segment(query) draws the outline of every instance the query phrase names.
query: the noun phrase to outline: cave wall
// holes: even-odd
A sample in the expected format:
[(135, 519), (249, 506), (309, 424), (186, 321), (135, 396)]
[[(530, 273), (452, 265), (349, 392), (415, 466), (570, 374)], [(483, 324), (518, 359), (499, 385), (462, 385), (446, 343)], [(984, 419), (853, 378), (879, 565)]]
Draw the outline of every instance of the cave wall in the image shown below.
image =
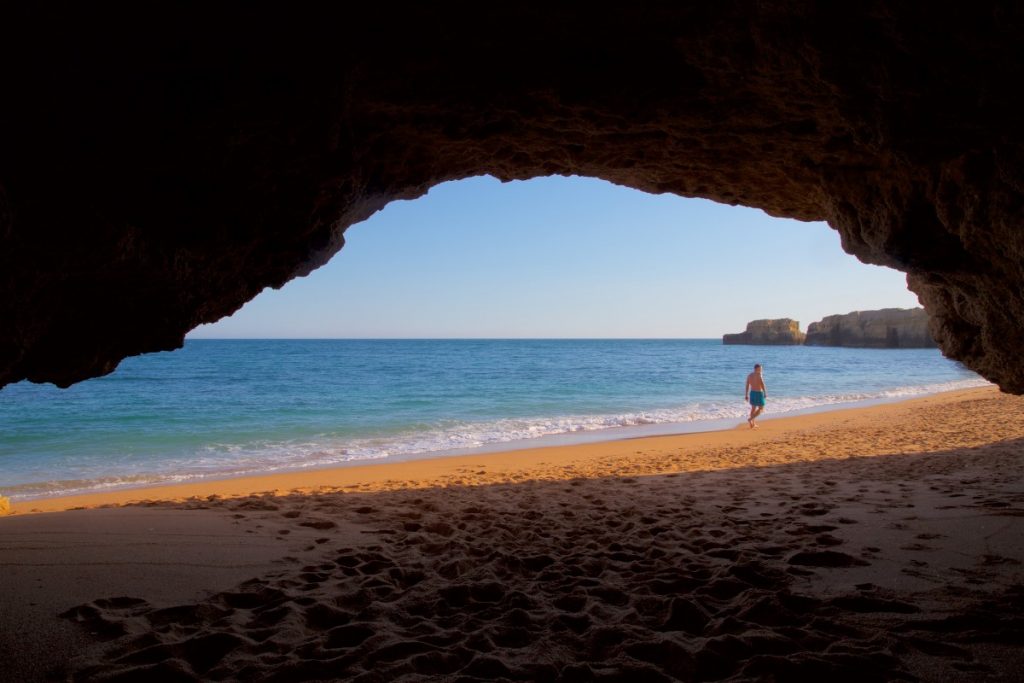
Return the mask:
[(624, 3), (601, 11), (579, 4), (374, 3), (372, 7), (246, 3), (32, 6), (1, 9), (0, 46), (5, 102), (0, 109), (0, 385), (25, 378), (65, 385), (111, 371), (127, 355), (179, 347), (187, 330), (232, 313), (267, 286), (276, 287), (319, 266), (342, 246), (344, 230), (395, 199), (417, 197), (439, 182), (488, 173), (507, 180), (562, 173), (594, 176), (649, 192), (666, 192), (761, 208), (772, 215), (830, 222), (846, 250), (864, 261), (899, 268), (930, 314), (932, 331), (942, 350), (1011, 392), (1024, 393), (1024, 363), (1019, 359), (1024, 315), (1024, 237), (1018, 227), (1024, 195), (1024, 155), (1019, 124), (1024, 76), (1024, 16), (1015, 3), (820, 3), (770, 0), (763, 2)]

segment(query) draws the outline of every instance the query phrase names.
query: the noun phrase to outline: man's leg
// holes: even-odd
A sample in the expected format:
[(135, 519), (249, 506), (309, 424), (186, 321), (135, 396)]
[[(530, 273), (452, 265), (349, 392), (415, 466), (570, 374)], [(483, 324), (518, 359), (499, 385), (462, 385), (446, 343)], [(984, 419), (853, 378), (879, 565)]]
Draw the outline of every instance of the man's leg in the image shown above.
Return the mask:
[(751, 414), (748, 422), (752, 428), (757, 428), (756, 419), (760, 414), (764, 410), (762, 406), (753, 405), (751, 410)]

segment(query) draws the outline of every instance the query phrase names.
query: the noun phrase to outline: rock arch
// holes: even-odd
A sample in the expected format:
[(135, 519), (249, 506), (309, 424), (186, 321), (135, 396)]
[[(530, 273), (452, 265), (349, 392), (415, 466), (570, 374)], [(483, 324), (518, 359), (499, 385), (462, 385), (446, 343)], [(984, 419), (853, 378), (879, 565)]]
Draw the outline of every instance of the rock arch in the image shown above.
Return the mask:
[(273, 3), (217, 3), (199, 10), (79, 5), (62, 10), (6, 9), (1, 38), (6, 103), (0, 116), (0, 385), (25, 378), (65, 385), (112, 370), (123, 356), (178, 347), (189, 329), (231, 313), (267, 286), (278, 286), (320, 265), (342, 246), (344, 229), (397, 198), (413, 198), (439, 182), (488, 172), (505, 180), (552, 174), (587, 174), (636, 188), (758, 207), (773, 215), (827, 222), (841, 234), (844, 249), (862, 260), (901, 269), (932, 317), (933, 332), (945, 352), (1012, 392), (1023, 393), (1024, 233), (1018, 228), (1024, 199), (1024, 157), (1019, 122), (1024, 65), (1022, 8), (1016, 3), (972, 3), (955, 6), (873, 3), (770, 2), (630, 3), (599, 11), (575, 3), (541, 6), (377, 2), (357, 10), (337, 6), (289, 8)]

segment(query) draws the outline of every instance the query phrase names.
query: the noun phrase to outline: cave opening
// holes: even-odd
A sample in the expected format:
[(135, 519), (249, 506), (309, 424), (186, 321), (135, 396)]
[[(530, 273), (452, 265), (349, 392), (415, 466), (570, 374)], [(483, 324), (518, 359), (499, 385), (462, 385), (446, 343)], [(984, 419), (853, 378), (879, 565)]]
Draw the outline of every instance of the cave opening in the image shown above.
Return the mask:
[(861, 263), (841, 249), (838, 234), (823, 223), (774, 218), (756, 209), (667, 194), (646, 193), (595, 178), (551, 176), (501, 183), (489, 175), (438, 184), (426, 195), (411, 201), (396, 201), (346, 231), (346, 246), (327, 264), (279, 290), (268, 289), (227, 320), (201, 326), (189, 334), (190, 339), (223, 337), (308, 338), (717, 338), (759, 318), (793, 318), (806, 325), (827, 315), (882, 308), (910, 308), (920, 305), (899, 271)]

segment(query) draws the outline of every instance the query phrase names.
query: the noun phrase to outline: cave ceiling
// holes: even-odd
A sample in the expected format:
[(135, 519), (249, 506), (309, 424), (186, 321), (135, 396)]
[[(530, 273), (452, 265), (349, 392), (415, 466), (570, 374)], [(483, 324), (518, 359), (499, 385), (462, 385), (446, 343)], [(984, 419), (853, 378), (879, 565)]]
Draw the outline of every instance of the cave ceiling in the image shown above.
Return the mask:
[(507, 181), (554, 174), (594, 176), (633, 188), (756, 207), (776, 216), (825, 221), (840, 234), (844, 249), (863, 261), (900, 269), (930, 315), (932, 332), (944, 352), (1013, 393), (1023, 393), (1024, 235), (1019, 227), (1024, 199), (1024, 157), (1020, 129), (1024, 59), (1024, 21), (1019, 3), (760, 2), (621, 3), (607, 8), (578, 4), (377, 3), (361, 9), (339, 4), (222, 3), (169, 5), (88, 3), (4, 8), (0, 31), (5, 86), (0, 125), (0, 385), (24, 379), (66, 385), (112, 371), (125, 356), (180, 347), (188, 330), (232, 313), (266, 287), (277, 287), (320, 266), (344, 245), (344, 230), (394, 200), (418, 197), (439, 182), (487, 173)]

